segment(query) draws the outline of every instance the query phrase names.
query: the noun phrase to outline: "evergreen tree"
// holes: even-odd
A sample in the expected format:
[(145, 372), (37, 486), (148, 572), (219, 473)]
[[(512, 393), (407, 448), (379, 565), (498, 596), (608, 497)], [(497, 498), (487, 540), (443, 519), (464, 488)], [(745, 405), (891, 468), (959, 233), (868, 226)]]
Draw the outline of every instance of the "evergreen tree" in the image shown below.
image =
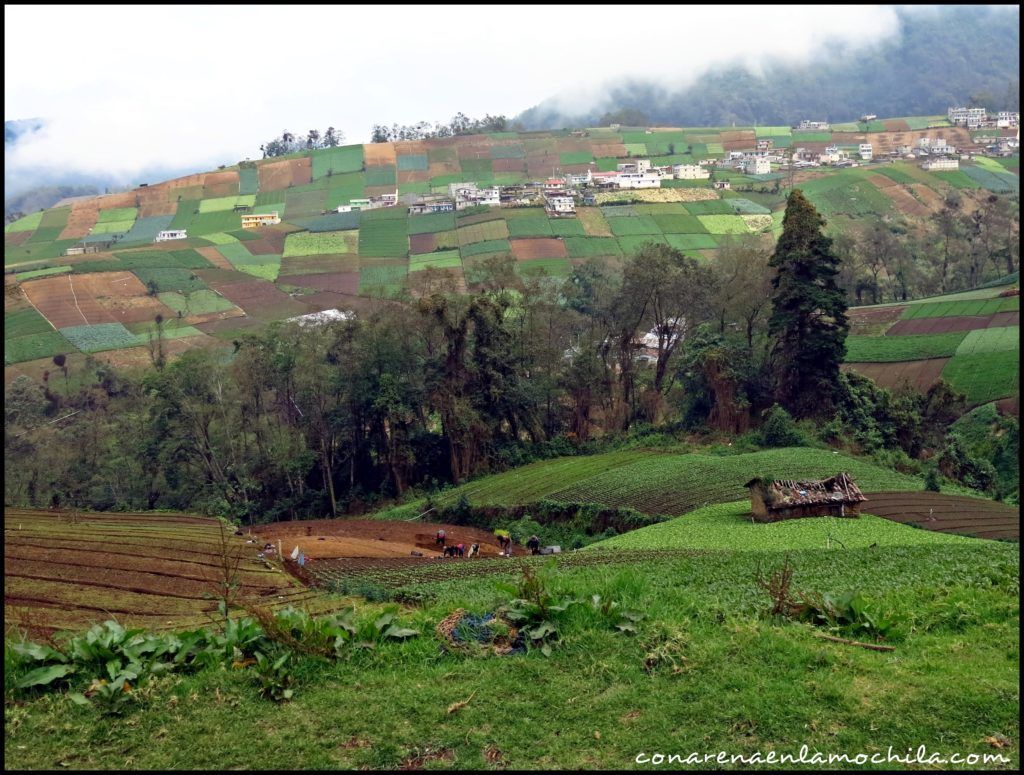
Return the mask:
[(839, 261), (832, 250), (832, 240), (823, 235), (824, 220), (798, 188), (789, 195), (783, 225), (783, 231), (769, 264), (778, 271), (772, 281), (773, 293), (769, 333), (775, 340), (776, 396), (779, 403), (797, 417), (822, 416), (829, 414), (833, 406), (840, 365), (845, 354), (845, 340), (848, 330), (844, 293), (837, 284)]

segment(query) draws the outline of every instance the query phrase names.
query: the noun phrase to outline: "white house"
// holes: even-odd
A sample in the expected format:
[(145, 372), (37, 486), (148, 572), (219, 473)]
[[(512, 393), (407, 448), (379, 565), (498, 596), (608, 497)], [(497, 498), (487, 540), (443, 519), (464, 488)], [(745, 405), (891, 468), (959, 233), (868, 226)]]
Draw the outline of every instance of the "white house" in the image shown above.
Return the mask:
[(871, 143), (861, 143), (858, 148), (858, 152), (861, 160), (870, 161), (873, 157), (873, 147)]
[(462, 210), (475, 205), (500, 206), (500, 187), (494, 187), (480, 190), (475, 183), (468, 182), (464, 183), (449, 184), (449, 192), (455, 200), (455, 210)]
[(970, 128), (976, 128), (986, 121), (987, 115), (986, 111), (984, 107), (949, 107), (947, 112), (948, 120), (955, 125), (964, 125)]
[(557, 193), (545, 193), (545, 209), (554, 214), (559, 215), (574, 215), (576, 212), (575, 202), (572, 196), (561, 192)]
[(566, 180), (562, 178), (553, 178), (545, 180), (543, 186), (544, 190), (559, 190), (564, 188), (566, 184)]
[(169, 241), (183, 239), (187, 239), (187, 230), (183, 229), (179, 229), (175, 230), (167, 230), (159, 231), (154, 241), (157, 242)]
[(930, 171), (946, 171), (959, 169), (959, 160), (951, 157), (944, 157), (930, 160), (922, 163), (921, 168)]
[(767, 157), (761, 156), (752, 156), (744, 160), (744, 171), (746, 174), (757, 175), (769, 174), (771, 171), (771, 164)]
[(643, 174), (648, 172), (651, 168), (650, 160), (646, 159), (639, 159), (634, 162), (622, 163), (617, 164), (617, 171), (620, 173), (630, 173)]
[(864, 114), (860, 116), (860, 122), (866, 123), (877, 119), (877, 114)]
[(797, 128), (800, 130), (804, 130), (823, 131), (830, 130), (831, 127), (829, 122), (824, 121), (802, 120)]
[(674, 176), (676, 179), (689, 180), (705, 180), (710, 178), (710, 171), (698, 164), (694, 165), (681, 164), (673, 166)]
[(661, 176), (655, 173), (646, 172), (644, 173), (621, 173), (614, 179), (620, 189), (631, 188), (637, 189), (646, 188), (661, 188)]
[(731, 190), (731, 185), (730, 181), (726, 180), (717, 180), (712, 183), (713, 189), (726, 190)]

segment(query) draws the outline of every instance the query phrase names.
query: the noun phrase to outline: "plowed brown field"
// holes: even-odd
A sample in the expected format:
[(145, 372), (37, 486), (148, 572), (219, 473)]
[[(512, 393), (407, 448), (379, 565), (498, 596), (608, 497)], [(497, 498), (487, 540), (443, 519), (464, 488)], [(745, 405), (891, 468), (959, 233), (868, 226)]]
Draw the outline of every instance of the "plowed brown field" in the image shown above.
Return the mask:
[(981, 538), (1019, 540), (1019, 508), (1011, 507), (1001, 503), (970, 497), (931, 492), (885, 492), (865, 494), (868, 500), (863, 507), (863, 512), (906, 524), (912, 524), (929, 530), (973, 536)]

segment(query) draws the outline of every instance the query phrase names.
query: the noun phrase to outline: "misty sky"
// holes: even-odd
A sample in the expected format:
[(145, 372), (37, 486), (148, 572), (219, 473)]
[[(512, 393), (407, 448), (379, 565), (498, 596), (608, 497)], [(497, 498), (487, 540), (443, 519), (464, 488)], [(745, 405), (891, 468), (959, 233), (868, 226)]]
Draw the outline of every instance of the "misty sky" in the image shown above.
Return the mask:
[(581, 109), (600, 103), (603, 82), (625, 76), (653, 77), (669, 85), (685, 86), (706, 66), (739, 60), (753, 67), (773, 56), (802, 61), (827, 52), (838, 40), (854, 47), (880, 42), (899, 32), (899, 21), (891, 6), (553, 6), (512, 7), (391, 5), (362, 7), (278, 6), (211, 7), (5, 6), (5, 120), (42, 117), (48, 127), (5, 154), (8, 171), (47, 167), (123, 175), (127, 183), (137, 171), (159, 167), (202, 169), (260, 156), (259, 145), (287, 128), (296, 133), (333, 126), (345, 132), (348, 142), (366, 142), (373, 123), (447, 120), (459, 109), (472, 117), (500, 113), (510, 117), (550, 96), (562, 95), (566, 108)]

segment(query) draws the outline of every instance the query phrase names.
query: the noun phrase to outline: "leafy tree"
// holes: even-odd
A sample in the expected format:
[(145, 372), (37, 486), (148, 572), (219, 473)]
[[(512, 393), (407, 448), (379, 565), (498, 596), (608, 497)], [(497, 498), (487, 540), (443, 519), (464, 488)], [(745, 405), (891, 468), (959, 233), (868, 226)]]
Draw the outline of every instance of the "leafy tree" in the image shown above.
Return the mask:
[(837, 284), (838, 261), (831, 249), (832, 241), (821, 232), (825, 221), (798, 188), (789, 195), (783, 223), (783, 231), (769, 264), (778, 271), (773, 280), (772, 312), (769, 321), (769, 334), (775, 338), (773, 354), (775, 359), (778, 402), (798, 417), (824, 416), (831, 412), (848, 330), (844, 294)]

